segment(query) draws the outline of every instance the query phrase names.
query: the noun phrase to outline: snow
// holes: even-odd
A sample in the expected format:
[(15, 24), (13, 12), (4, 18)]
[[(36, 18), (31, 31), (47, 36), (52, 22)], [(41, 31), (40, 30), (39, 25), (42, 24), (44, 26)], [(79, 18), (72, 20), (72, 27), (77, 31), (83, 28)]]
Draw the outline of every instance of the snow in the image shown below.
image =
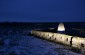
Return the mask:
[(5, 30), (0, 30), (1, 31), (2, 31), (4, 32), (0, 32), (0, 55), (80, 55), (82, 54), (75, 53), (66, 49), (63, 48), (65, 47), (59, 44), (50, 42), (46, 40), (40, 39), (34, 36), (29, 36), (26, 34), (30, 31), (25, 30), (21, 31), (15, 31), (17, 30), (13, 31), (13, 30), (5, 32), (3, 31)]

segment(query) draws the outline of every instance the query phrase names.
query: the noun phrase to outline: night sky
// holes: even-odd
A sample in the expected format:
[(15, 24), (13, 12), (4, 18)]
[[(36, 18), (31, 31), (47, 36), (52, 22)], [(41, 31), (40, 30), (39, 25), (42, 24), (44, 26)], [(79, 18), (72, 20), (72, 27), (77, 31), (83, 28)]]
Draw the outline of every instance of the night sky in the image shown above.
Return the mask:
[(20, 22), (84, 22), (85, 20), (85, 0), (0, 0), (0, 22), (10, 21), (11, 22), (15, 22), (13, 21)]

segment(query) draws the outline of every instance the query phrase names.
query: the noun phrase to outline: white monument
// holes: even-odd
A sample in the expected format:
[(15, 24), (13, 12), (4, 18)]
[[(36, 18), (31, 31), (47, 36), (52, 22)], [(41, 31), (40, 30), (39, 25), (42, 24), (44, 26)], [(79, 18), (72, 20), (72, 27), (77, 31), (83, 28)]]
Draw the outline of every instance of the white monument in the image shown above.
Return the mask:
[(57, 31), (58, 33), (65, 34), (65, 28), (63, 23), (59, 23)]

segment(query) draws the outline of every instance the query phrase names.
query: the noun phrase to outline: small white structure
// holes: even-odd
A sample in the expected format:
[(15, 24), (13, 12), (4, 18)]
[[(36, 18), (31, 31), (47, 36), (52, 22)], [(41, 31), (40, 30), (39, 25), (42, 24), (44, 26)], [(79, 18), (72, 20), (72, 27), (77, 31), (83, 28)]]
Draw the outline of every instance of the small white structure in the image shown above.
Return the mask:
[(58, 27), (57, 32), (60, 33), (64, 34), (65, 32), (65, 28), (63, 23), (59, 23)]

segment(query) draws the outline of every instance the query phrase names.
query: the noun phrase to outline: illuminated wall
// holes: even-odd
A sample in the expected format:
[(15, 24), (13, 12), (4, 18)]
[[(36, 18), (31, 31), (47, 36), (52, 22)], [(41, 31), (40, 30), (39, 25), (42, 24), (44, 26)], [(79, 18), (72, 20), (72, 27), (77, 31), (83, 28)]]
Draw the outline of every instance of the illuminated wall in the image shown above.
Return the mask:
[(75, 37), (77, 36), (71, 36), (63, 34), (55, 33), (48, 32), (38, 31), (33, 30), (32, 32), (31, 30), (31, 34), (32, 34), (39, 37), (50, 40), (54, 41), (58, 43), (60, 43), (74, 47), (79, 49), (84, 48), (85, 48), (85, 38)]

